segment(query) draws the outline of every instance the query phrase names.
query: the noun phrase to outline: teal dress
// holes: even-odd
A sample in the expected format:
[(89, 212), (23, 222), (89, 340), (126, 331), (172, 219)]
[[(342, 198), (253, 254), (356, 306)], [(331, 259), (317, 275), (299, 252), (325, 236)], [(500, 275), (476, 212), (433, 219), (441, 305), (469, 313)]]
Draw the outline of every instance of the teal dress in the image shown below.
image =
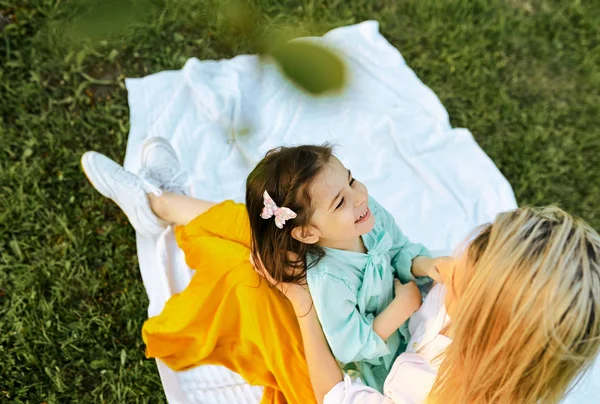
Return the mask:
[(373, 319), (384, 310), (394, 298), (393, 278), (397, 278), (403, 283), (413, 280), (420, 285), (426, 285), (432, 282), (430, 278), (415, 278), (411, 272), (413, 258), (423, 255), (430, 256), (428, 250), (420, 244), (410, 242), (396, 224), (393, 216), (374, 200), (369, 198), (369, 207), (375, 218), (375, 224), (372, 231), (362, 236), (364, 244), (368, 252), (364, 253), (325, 248), (325, 256), (307, 272), (307, 280), (317, 314), (330, 347), (336, 359), (344, 365), (347, 371), (353, 369), (359, 372), (365, 384), (382, 392), (384, 382), (397, 356), (404, 351), (410, 336), (407, 321), (384, 342), (373, 330)]

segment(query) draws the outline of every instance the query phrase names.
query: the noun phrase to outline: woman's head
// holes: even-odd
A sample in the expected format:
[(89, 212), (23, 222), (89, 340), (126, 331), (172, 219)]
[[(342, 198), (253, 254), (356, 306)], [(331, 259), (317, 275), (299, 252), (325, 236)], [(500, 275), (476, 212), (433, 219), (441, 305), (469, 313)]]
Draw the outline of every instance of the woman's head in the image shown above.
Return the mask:
[[(255, 261), (261, 260), (276, 281), (297, 282), (304, 278), (306, 270), (306, 259), (307, 253), (318, 260), (324, 254), (322, 247), (344, 248), (345, 244), (370, 231), (375, 221), (368, 210), (368, 194), (364, 185), (353, 179), (351, 174), (333, 154), (331, 145), (326, 144), (319, 146), (309, 145), (276, 148), (268, 152), (264, 158), (249, 175), (246, 184), (246, 202), (252, 235), (252, 248)], [(264, 207), (264, 194), (266, 190), (277, 206), (289, 208), (296, 214), (295, 218), (288, 220), (282, 228), (277, 227), (273, 218), (264, 219), (260, 216)], [(289, 274), (289, 267), (296, 268), (294, 276)]]
[(448, 403), (551, 403), (558, 402), (572, 383), (591, 363), (600, 350), (600, 237), (591, 227), (556, 207), (542, 209), (522, 208), (515, 211), (500, 214), (492, 224), (480, 230), (458, 259), (451, 274), (446, 274), (449, 294), (453, 296), (451, 307), (453, 342), (448, 349), (430, 397), (433, 402)]

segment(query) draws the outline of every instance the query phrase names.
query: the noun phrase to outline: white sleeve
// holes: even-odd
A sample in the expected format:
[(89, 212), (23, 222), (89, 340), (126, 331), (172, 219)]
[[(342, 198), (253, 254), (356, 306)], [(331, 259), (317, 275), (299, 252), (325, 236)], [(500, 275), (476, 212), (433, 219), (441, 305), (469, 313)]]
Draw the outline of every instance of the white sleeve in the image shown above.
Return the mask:
[(395, 404), (392, 400), (374, 389), (364, 385), (360, 379), (353, 379), (345, 373), (344, 375), (344, 381), (340, 382), (332, 388), (332, 389), (324, 398), (324, 404)]

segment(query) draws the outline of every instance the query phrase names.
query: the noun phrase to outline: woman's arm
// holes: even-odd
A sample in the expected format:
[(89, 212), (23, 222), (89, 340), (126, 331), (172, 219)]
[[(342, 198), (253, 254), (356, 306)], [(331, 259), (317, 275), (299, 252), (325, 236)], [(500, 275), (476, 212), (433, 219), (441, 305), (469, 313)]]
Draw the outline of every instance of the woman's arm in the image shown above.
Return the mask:
[(276, 282), (264, 268), (261, 261), (257, 263), (250, 257), (251, 262), (259, 275), (264, 277), (267, 281), (278, 288), (291, 302), (297, 317), (303, 341), (309, 375), (315, 396), (319, 404), (324, 402), (325, 395), (331, 391), (338, 383), (343, 381), (343, 374), (330, 349), (320, 323), (307, 285)]
[(291, 301), (297, 316), (302, 336), (307, 364), (312, 385), (318, 403), (323, 403), (325, 395), (332, 390), (334, 386), (343, 380), (343, 375), (336, 360), (330, 350), (316, 313), (313, 307), (309, 292), (297, 285), (291, 285), (302, 289), (304, 291), (295, 291), (289, 295)]

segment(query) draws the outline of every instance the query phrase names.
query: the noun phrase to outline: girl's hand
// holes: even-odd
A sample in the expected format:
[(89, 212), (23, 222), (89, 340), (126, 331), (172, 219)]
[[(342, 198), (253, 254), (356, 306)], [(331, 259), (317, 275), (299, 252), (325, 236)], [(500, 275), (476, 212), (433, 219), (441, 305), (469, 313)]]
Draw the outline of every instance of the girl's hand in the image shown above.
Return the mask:
[(403, 308), (407, 310), (411, 313), (413, 313), (419, 309), (422, 303), (422, 297), (419, 289), (416, 283), (412, 281), (405, 284), (402, 284), (398, 279), (394, 279), (394, 283), (395, 297), (402, 306)]
[(453, 261), (453, 258), (448, 256), (441, 256), (431, 260), (430, 266), (428, 269), (428, 276), (432, 278), (435, 282), (443, 282), (443, 278), (441, 275), (440, 267), (446, 266)]
[(402, 284), (398, 279), (394, 279), (394, 283), (395, 297), (385, 309), (375, 317), (373, 324), (373, 331), (381, 338), (385, 341), (404, 323), (418, 310), (421, 305), (421, 293), (415, 282), (411, 281), (406, 284)]
[(427, 276), (431, 278), (437, 282), (442, 282), (442, 277), (440, 274), (439, 267), (443, 265), (447, 265), (449, 262), (453, 261), (453, 257), (444, 256), (435, 258), (431, 258), (423, 256), (418, 256), (413, 262), (412, 274), (417, 277), (422, 277)]
[(451, 282), (454, 270), (455, 264), (455, 260), (451, 257), (439, 257), (438, 261), (435, 264), (437, 270), (439, 274), (440, 278), (439, 282), (447, 286)]
[(309, 313), (313, 306), (312, 298), (309, 291), (306, 283), (302, 284), (277, 282), (264, 267), (262, 260), (258, 257), (258, 263), (256, 263), (251, 254), (250, 261), (254, 267), (255, 271), (267, 281), (270, 285), (274, 286), (285, 296), (290, 300), (297, 316), (304, 316)]

